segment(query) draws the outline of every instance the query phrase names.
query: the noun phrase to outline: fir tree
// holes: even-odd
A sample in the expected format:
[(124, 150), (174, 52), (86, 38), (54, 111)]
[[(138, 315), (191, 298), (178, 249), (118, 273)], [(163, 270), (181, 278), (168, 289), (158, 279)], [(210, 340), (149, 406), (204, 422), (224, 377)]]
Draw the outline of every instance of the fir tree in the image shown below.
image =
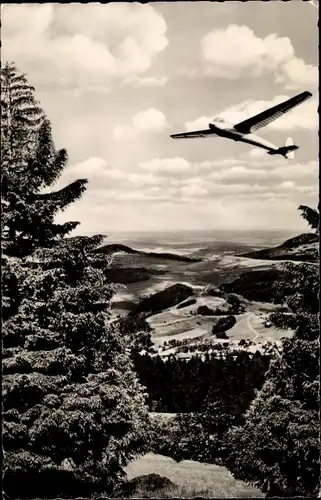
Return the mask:
[[(101, 236), (62, 238), (79, 223), (70, 222), (60, 225), (54, 223), (54, 216), (81, 195), (87, 181), (76, 181), (60, 191), (44, 194), (40, 190), (52, 184), (66, 166), (67, 156), (64, 150), (57, 152), (53, 143), (49, 121), (43, 118), (34, 135), (30, 132), (30, 143), (26, 145), (22, 136), (14, 135), (13, 147), (2, 158), (5, 181), (2, 199), (5, 246), (2, 260), (3, 316), (3, 444), (5, 452), (3, 489), (10, 498), (58, 497), (90, 496), (95, 492), (111, 493), (124, 476), (123, 468), (131, 457), (143, 450), (148, 420), (143, 393), (132, 367), (125, 341), (115, 323), (110, 317), (110, 302), (114, 289), (107, 276), (108, 258), (92, 251), (102, 240)], [(10, 142), (7, 130), (4, 138)]]
[[(277, 353), (268, 373), (267, 379), (262, 389), (247, 413), (245, 425), (232, 430), (229, 435), (229, 452), (226, 459), (226, 464), (236, 478), (253, 483), (270, 496), (316, 496), (320, 482), (320, 474), (319, 361), (319, 279), (317, 266), (287, 264), (286, 267), (291, 279), (293, 294), (287, 301), (292, 314), (277, 313), (271, 314), (271, 321), (280, 328), (291, 328), (294, 332), (293, 337), (284, 341), (282, 351)], [(286, 284), (280, 281), (276, 285), (278, 294)]]
[(11, 259), (11, 272), (18, 277), (21, 299), (17, 313), (5, 321), (3, 335), (3, 392), (4, 422), (3, 443), (6, 454), (4, 482), (4, 490), (12, 498), (64, 495), (68, 496), (91, 495), (96, 491), (110, 494), (123, 477), (123, 468), (128, 460), (143, 449), (148, 417), (141, 388), (136, 379), (124, 340), (110, 319), (110, 303), (113, 287), (104, 276), (106, 258), (90, 253), (90, 249), (97, 244), (99, 238), (76, 238), (63, 240), (50, 248), (39, 249), (24, 261)]
[(42, 189), (51, 187), (65, 169), (67, 162), (67, 154), (64, 149), (57, 151), (53, 142), (50, 123), (39, 106), (34, 96), (34, 88), (28, 84), (26, 76), (20, 73), (13, 64), (7, 64), (1, 71), (1, 142), (2, 146), (1, 157), (2, 185), (1, 201), (2, 209), (2, 232), (5, 250), (7, 254), (18, 255), (27, 255), (40, 245), (51, 239), (59, 238), (70, 233), (79, 223), (71, 221), (61, 225), (54, 223), (55, 216), (58, 212), (65, 209), (69, 204), (79, 198), (85, 189), (87, 179), (79, 179), (59, 191), (44, 194)]
[(309, 225), (314, 231), (319, 232), (320, 217), (319, 212), (319, 211), (303, 205), (300, 205), (298, 209), (299, 211), (300, 209), (302, 217), (306, 220)]
[(29, 84), (25, 75), (19, 72), (13, 63), (6, 63), (1, 71), (1, 162), (12, 161), (19, 163), (32, 153), (38, 130), (42, 123), (44, 118), (43, 111), (34, 97), (34, 88)]

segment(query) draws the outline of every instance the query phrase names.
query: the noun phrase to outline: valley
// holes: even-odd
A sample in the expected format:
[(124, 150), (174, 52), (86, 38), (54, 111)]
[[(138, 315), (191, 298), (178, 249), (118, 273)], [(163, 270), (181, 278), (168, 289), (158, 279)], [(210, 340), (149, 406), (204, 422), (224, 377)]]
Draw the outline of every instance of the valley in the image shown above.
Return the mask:
[[(291, 336), (291, 331), (266, 326), (268, 315), (280, 307), (280, 303), (275, 304), (271, 286), (277, 278), (283, 279), (282, 270), (283, 259), (269, 258), (268, 251), (264, 253), (265, 258), (261, 259), (256, 255), (264, 251), (259, 249), (253, 258), (251, 253), (240, 256), (232, 254), (233, 246), (219, 244), (216, 251), (213, 245), (184, 255), (184, 261), (179, 257), (176, 262), (174, 253), (169, 260), (168, 253), (144, 252), (116, 246), (112, 261), (113, 276), (117, 279), (117, 272), (122, 279), (125, 271), (131, 277), (118, 285), (118, 289), (112, 303), (114, 317), (123, 317), (127, 314), (144, 313), (151, 330), (151, 337), (157, 354), (165, 358), (173, 354), (185, 358), (205, 351), (221, 345), (234, 349), (256, 350), (263, 351), (270, 342), (280, 345), (282, 338)], [(232, 315), (235, 319), (235, 325), (226, 332), (226, 338), (216, 338), (212, 331), (213, 327), (224, 316)], [(241, 311), (230, 309), (228, 303), (230, 295), (236, 295), (241, 305)], [(295, 245), (302, 245), (302, 239), (292, 239)], [(202, 255), (201, 261), (194, 262), (191, 258)], [(234, 250), (244, 250), (244, 243), (241, 248), (234, 246)], [(139, 275), (144, 268), (144, 279)], [(285, 244), (287, 251), (292, 247)], [(252, 251), (254, 246), (248, 246)]]
[[(195, 314), (199, 306), (204, 305), (212, 308), (224, 305), (224, 299), (202, 296), (194, 305), (184, 308), (174, 307), (148, 318), (148, 322), (153, 330), (152, 339), (158, 350), (158, 355), (165, 357), (176, 354), (180, 357), (187, 357), (200, 353), (196, 347), (201, 346), (203, 352), (206, 345), (209, 349), (222, 344), (228, 345), (230, 349), (243, 349), (251, 351), (263, 351), (268, 343), (280, 344), (282, 338), (291, 336), (292, 332), (288, 330), (279, 330), (272, 326), (266, 326), (269, 313), (278, 310), (278, 306), (273, 304), (245, 301), (244, 313), (234, 315), (236, 324), (226, 332), (227, 339), (218, 339), (212, 333), (213, 326), (221, 316), (206, 316)], [(184, 353), (180, 352), (178, 345), (183, 341), (188, 350)], [(175, 346), (168, 348), (168, 344), (172, 344), (176, 342)], [(248, 341), (246, 345), (241, 345), (243, 340)]]

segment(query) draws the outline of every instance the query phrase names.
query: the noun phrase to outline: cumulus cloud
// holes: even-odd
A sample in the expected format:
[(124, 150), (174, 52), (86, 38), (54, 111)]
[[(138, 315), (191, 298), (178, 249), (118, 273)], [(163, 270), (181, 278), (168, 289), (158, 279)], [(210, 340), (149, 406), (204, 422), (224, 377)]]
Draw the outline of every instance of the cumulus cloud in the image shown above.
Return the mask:
[(134, 116), (133, 121), (133, 125), (136, 129), (144, 131), (146, 130), (161, 131), (168, 127), (169, 125), (165, 116), (162, 112), (154, 108), (151, 108), (144, 111), (139, 112)]
[(254, 159), (265, 157), (266, 153), (266, 151), (262, 149), (256, 148), (252, 148), (247, 154), (246, 152), (244, 156), (250, 158), (256, 158)]
[(242, 166), (232, 166), (234, 167), (224, 170), (213, 171), (209, 174), (208, 178), (214, 181), (220, 181), (224, 182), (228, 181), (233, 182), (249, 182), (253, 180), (257, 181), (267, 177), (267, 171), (260, 169), (250, 169), (246, 167)]
[(213, 115), (212, 117), (206, 116), (202, 116), (194, 120), (186, 122), (185, 125), (186, 130), (189, 131), (197, 130), (201, 129), (208, 128), (209, 123), (213, 120)]
[(197, 198), (206, 196), (208, 193), (207, 189), (203, 188), (196, 184), (193, 184), (189, 186), (185, 186), (181, 187), (179, 191), (183, 197), (193, 198)]
[(35, 83), (44, 82), (56, 82), (62, 85), (80, 86), (109, 84), (116, 79), (123, 79), (131, 76), (140, 75), (150, 68), (152, 62), (157, 54), (165, 49), (168, 43), (166, 36), (167, 26), (162, 16), (150, 5), (110, 3), (106, 5), (100, 4), (64, 4), (7, 5), (2, 14), (2, 57), (16, 62), (21, 69), (28, 72)]
[(138, 165), (137, 169), (130, 171), (122, 171), (114, 168), (100, 157), (88, 159), (67, 169), (70, 180), (81, 177), (90, 178), (88, 189), (82, 198), (70, 207), (63, 217), (64, 220), (75, 219), (84, 221), (88, 230), (93, 230), (92, 221), (98, 226), (108, 214), (108, 223), (117, 227), (117, 221), (123, 224), (129, 224), (128, 220), (122, 220), (122, 211), (128, 212), (132, 224), (136, 225), (138, 218), (143, 222), (149, 213), (153, 213), (153, 224), (157, 219), (157, 213), (166, 212), (167, 221), (173, 224), (177, 223), (176, 214), (185, 212), (188, 222), (183, 217), (181, 227), (190, 227), (191, 220), (208, 222), (211, 227), (210, 217), (219, 215), (219, 224), (228, 228), (229, 222), (224, 219), (228, 210), (246, 225), (251, 225), (252, 221), (263, 220), (274, 227), (281, 226), (289, 216), (294, 226), (298, 225), (296, 208), (300, 204), (313, 204), (318, 195), (318, 161), (312, 161), (303, 166), (298, 163), (279, 162), (275, 164), (265, 164), (261, 159), (253, 157), (243, 158), (241, 164), (239, 159), (231, 157), (217, 161), (217, 167), (213, 159), (207, 162), (212, 168), (200, 169), (200, 163), (187, 162), (184, 158), (158, 158)]
[(134, 138), (140, 132), (161, 132), (166, 129), (169, 125), (165, 116), (160, 110), (153, 108), (152, 108), (139, 112), (135, 114), (130, 125), (126, 125), (116, 126), (113, 130), (113, 135), (115, 140), (119, 139), (123, 137), (130, 138)]
[(139, 164), (139, 167), (147, 171), (153, 172), (162, 175), (171, 175), (175, 176), (175, 174), (179, 174), (188, 172), (190, 168), (190, 163), (183, 158), (177, 157), (172, 158), (156, 158), (147, 162), (143, 162)]
[(259, 76), (265, 70), (271, 68), (277, 68), (281, 63), (286, 61), (294, 55), (294, 51), (291, 42), (288, 38), (279, 38), (274, 34), (269, 35), (263, 39), (257, 37), (251, 29), (245, 26), (231, 25), (224, 29), (217, 29), (205, 35), (201, 41), (202, 55), (205, 61), (210, 64), (208, 69), (220, 76), (235, 78), (241, 76), (243, 71), (250, 71), (252, 76)]
[[(223, 198), (232, 196), (239, 197), (249, 196), (254, 197), (269, 197), (274, 196), (281, 197), (286, 191), (286, 196), (298, 196), (302, 193), (316, 193), (317, 187), (318, 168), (317, 163), (312, 161), (304, 166), (298, 163), (286, 163), (279, 161), (275, 163), (267, 160), (266, 162), (254, 157), (250, 157), (241, 161), (235, 157), (216, 162), (212, 160), (206, 163), (212, 167), (204, 169), (201, 163), (190, 163), (181, 158), (165, 159), (157, 159), (138, 165), (147, 171), (147, 178), (158, 187), (158, 195), (161, 189), (166, 196), (173, 196), (173, 202), (178, 203), (190, 200), (209, 202), (213, 195)], [(149, 184), (143, 182), (138, 174), (136, 181), (142, 189)]]
[(273, 165), (262, 163), (255, 164), (248, 162), (246, 166), (234, 166), (229, 168), (218, 170), (214, 170), (208, 174), (207, 179), (208, 183), (212, 182), (224, 184), (246, 184), (250, 186), (257, 184), (266, 188), (273, 189), (280, 185), (285, 185), (290, 190), (294, 192), (301, 191), (315, 190), (317, 185), (318, 169), (317, 162), (310, 162), (303, 167), (301, 164), (296, 163), (283, 165), (278, 163), (274, 168)]
[(91, 157), (86, 160), (66, 167), (61, 176), (56, 182), (60, 185), (65, 182), (69, 182), (78, 178), (96, 179), (98, 178), (105, 177), (108, 169), (109, 171), (109, 167), (107, 163), (104, 159), (97, 157)]
[(162, 87), (168, 82), (169, 78), (165, 76), (159, 77), (145, 77), (134, 75), (127, 78), (122, 82), (122, 86), (132, 86), (135, 88), (153, 88)]
[(206, 34), (201, 41), (201, 53), (204, 64), (205, 72), (219, 78), (236, 79), (243, 76), (252, 77), (259, 77), (268, 73), (274, 73), (276, 81), (284, 80), (292, 88), (303, 84), (316, 87), (318, 79), (317, 67), (308, 65), (301, 59), (297, 58), (289, 37), (279, 37), (273, 33), (261, 38), (255, 35), (254, 31), (246, 26), (230, 25), (226, 28), (214, 30)]
[(196, 163), (196, 166), (198, 170), (203, 171), (211, 171), (214, 169), (219, 169), (223, 168), (223, 169), (235, 166), (236, 165), (241, 165), (246, 163), (246, 159), (231, 157), (226, 157), (228, 158), (223, 158), (211, 160), (207, 160), (202, 162)]
[(225, 158), (203, 162), (190, 162), (181, 157), (165, 158), (158, 158), (132, 166), (130, 170), (120, 170), (99, 157), (91, 157), (84, 161), (67, 168), (54, 188), (61, 187), (78, 178), (87, 178), (89, 182), (85, 195), (76, 203), (76, 209), (85, 213), (94, 211), (98, 218), (102, 206), (108, 208), (112, 203), (133, 203), (136, 211), (141, 204), (152, 206), (169, 203), (176, 207), (182, 204), (190, 204), (194, 207), (211, 204), (215, 200), (225, 200), (225, 203), (233, 203), (237, 200), (246, 201), (246, 207), (254, 200), (265, 202), (269, 200), (292, 200), (297, 204), (310, 202), (311, 198), (317, 198), (318, 184), (318, 161), (310, 161), (304, 165), (295, 162), (273, 161), (268, 157), (265, 161), (252, 155), (242, 158)]
[(135, 185), (142, 187), (147, 186), (154, 186), (158, 184), (159, 184), (159, 178), (151, 173), (143, 174), (138, 174), (132, 173), (134, 174), (129, 174), (128, 179), (129, 181)]
[(86, 160), (76, 164), (68, 166), (64, 171), (60, 178), (58, 179), (54, 189), (60, 188), (67, 183), (80, 178), (87, 178), (89, 182), (88, 190), (92, 191), (92, 189), (102, 189), (114, 182), (122, 181), (127, 178), (126, 172), (116, 168), (111, 167), (104, 159), (97, 157), (91, 157)]
[(288, 61), (282, 66), (282, 71), (276, 78), (276, 82), (281, 83), (285, 83), (286, 88), (293, 88), (309, 86), (316, 86), (318, 79), (318, 68), (315, 66), (306, 64), (302, 59), (297, 58), (293, 58)]

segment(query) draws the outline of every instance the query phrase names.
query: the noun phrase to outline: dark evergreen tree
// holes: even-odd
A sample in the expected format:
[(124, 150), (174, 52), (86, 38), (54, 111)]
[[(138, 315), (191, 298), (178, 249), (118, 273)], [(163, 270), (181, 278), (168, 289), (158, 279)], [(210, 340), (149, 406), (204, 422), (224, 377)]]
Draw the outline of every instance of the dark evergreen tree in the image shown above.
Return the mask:
[(53, 142), (50, 123), (39, 106), (34, 96), (34, 89), (28, 84), (26, 76), (20, 73), (13, 64), (6, 64), (1, 71), (1, 159), (2, 185), (1, 201), (2, 211), (2, 235), (4, 248), (7, 254), (16, 255), (28, 255), (34, 249), (51, 239), (63, 237), (77, 226), (79, 222), (68, 222), (64, 224), (55, 224), (54, 220), (57, 213), (65, 208), (72, 202), (79, 198), (84, 191), (87, 180), (79, 179), (59, 191), (48, 193), (43, 193), (43, 189), (52, 186), (67, 165), (67, 154), (64, 149), (57, 151)]
[(313, 209), (307, 206), (301, 205), (300, 205), (298, 209), (299, 211), (300, 209), (302, 217), (306, 220), (309, 225), (314, 231), (319, 232), (320, 218), (319, 210)]
[(6, 63), (1, 71), (1, 162), (13, 161), (18, 164), (24, 161), (27, 156), (32, 155), (38, 131), (44, 119), (44, 115), (43, 111), (34, 97), (34, 88), (28, 82), (26, 76), (17, 70), (14, 63)]
[(110, 317), (110, 302), (114, 289), (107, 276), (108, 257), (91, 251), (103, 241), (101, 236), (62, 238), (78, 223), (54, 224), (54, 216), (80, 195), (85, 186), (85, 181), (76, 181), (62, 190), (51, 194), (41, 194), (40, 189), (51, 184), (61, 172), (66, 163), (66, 152), (56, 152), (52, 139), (49, 122), (43, 119), (27, 148), (22, 140), (20, 151), (18, 135), (14, 135), (14, 155), (3, 155), (5, 185), (2, 200), (5, 235), (5, 251), (2, 256), (2, 286), (4, 294), (3, 313), (3, 445), (5, 453), (3, 487), (9, 498), (17, 498), (90, 496), (96, 492), (112, 493), (117, 485), (124, 477), (124, 467), (131, 458), (144, 449), (148, 426), (148, 413), (144, 403), (144, 396), (133, 369), (125, 340)]
[(118, 323), (118, 327), (121, 334), (127, 338), (128, 342), (131, 346), (132, 352), (139, 352), (143, 350), (150, 349), (153, 345), (151, 338), (152, 329), (149, 324), (146, 320), (143, 314), (129, 314), (124, 317), (119, 319)]
[(90, 495), (96, 491), (111, 493), (115, 485), (122, 479), (123, 467), (132, 456), (142, 450), (148, 419), (142, 392), (133, 371), (123, 338), (110, 320), (110, 303), (113, 287), (104, 276), (105, 258), (90, 254), (90, 249), (97, 245), (98, 238), (76, 238), (64, 240), (50, 248), (39, 249), (22, 263), (20, 259), (11, 260), (11, 270), (18, 278), (22, 300), (16, 313), (5, 321), (3, 332), (3, 391), (4, 423), (3, 444), (6, 452), (4, 488), (10, 498), (65, 495), (69, 496)]
[[(229, 435), (229, 451), (225, 463), (236, 478), (253, 483), (270, 496), (315, 496), (320, 486), (320, 472), (319, 365), (319, 278), (317, 266), (311, 265), (300, 265), (286, 264), (286, 270), (290, 274), (293, 291), (292, 297), (286, 299), (292, 314), (279, 312), (272, 315), (271, 320), (277, 327), (290, 328), (294, 331), (293, 337), (284, 341), (281, 352), (276, 352), (275, 359), (271, 364), (265, 384), (247, 413), (245, 425), (233, 429)], [(276, 286), (279, 294), (286, 284), (280, 281)]]

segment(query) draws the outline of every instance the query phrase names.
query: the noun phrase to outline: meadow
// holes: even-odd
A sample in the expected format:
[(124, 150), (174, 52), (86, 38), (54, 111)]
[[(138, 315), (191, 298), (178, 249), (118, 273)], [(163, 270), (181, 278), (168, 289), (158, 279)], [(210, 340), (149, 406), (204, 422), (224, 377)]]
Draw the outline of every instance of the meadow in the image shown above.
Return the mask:
[[(167, 342), (174, 340), (180, 341), (184, 339), (199, 340), (210, 339), (215, 343), (215, 338), (212, 334), (212, 327), (218, 320), (220, 316), (205, 316), (196, 314), (198, 307), (205, 305), (212, 309), (219, 307), (223, 310), (226, 303), (225, 299), (203, 295), (197, 298), (196, 304), (181, 308), (173, 307), (152, 316), (147, 320), (153, 330), (152, 339), (156, 346), (160, 346)], [(274, 327), (266, 328), (265, 323), (267, 318), (267, 314), (275, 310), (276, 306), (272, 304), (248, 301), (242, 298), (242, 302), (246, 311), (242, 314), (235, 315), (236, 323), (234, 327), (227, 331), (228, 342), (237, 342), (243, 339), (259, 344), (268, 341), (274, 342), (280, 341), (282, 337), (290, 336), (291, 332), (277, 329)]]
[(188, 461), (176, 462), (171, 458), (149, 453), (133, 461), (127, 466), (126, 471), (128, 479), (130, 480), (138, 476), (150, 474), (154, 473), (171, 480), (177, 486), (168, 489), (160, 490), (154, 492), (139, 490), (131, 498), (193, 498), (199, 496), (206, 498), (253, 498), (264, 497), (264, 494), (254, 487), (246, 484), (241, 481), (235, 480), (225, 467), (193, 461)]

